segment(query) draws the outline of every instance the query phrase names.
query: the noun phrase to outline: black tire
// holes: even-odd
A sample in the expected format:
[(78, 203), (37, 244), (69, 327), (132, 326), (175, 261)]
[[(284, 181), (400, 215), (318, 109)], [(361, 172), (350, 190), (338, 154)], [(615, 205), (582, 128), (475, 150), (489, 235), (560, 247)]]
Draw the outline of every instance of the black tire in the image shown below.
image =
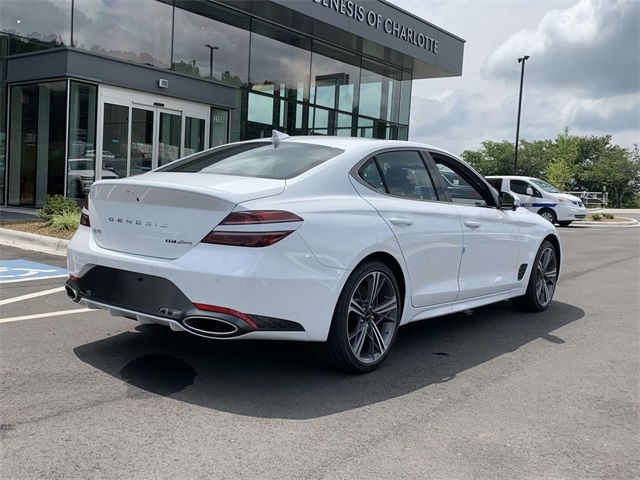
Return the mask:
[(558, 223), (560, 227), (567, 227), (573, 222), (571, 221), (559, 221)]
[(550, 209), (546, 208), (544, 208), (540, 210), (539, 209), (538, 214), (549, 221), (554, 225), (557, 221), (557, 217), (554, 211)]
[[(519, 309), (532, 312), (540, 312), (546, 310), (552, 300), (556, 285), (557, 280), (558, 262), (558, 253), (556, 247), (550, 241), (545, 240), (540, 247), (536, 255), (535, 260), (532, 266), (527, 288), (525, 295), (511, 299), (512, 301)], [(553, 250), (553, 258), (555, 274), (553, 281), (553, 288), (546, 302), (541, 301), (537, 287), (540, 277), (540, 273), (538, 269), (543, 253), (550, 248)], [(548, 282), (547, 276), (542, 281)]]
[[(383, 363), (396, 340), (403, 309), (403, 301), (395, 276), (389, 267), (380, 261), (373, 260), (364, 262), (354, 269), (342, 290), (335, 309), (327, 341), (313, 345), (313, 350), (320, 361), (334, 368), (351, 373), (361, 374), (375, 370)], [(361, 315), (352, 308), (352, 300), (356, 300), (355, 296), (365, 287), (368, 295), (369, 282), (365, 282), (380, 273), (379, 278), (386, 278), (380, 288), (377, 298), (381, 298), (384, 305), (389, 304), (393, 299), (389, 296), (385, 299), (385, 294), (393, 291), (396, 301), (395, 315), (388, 314), (394, 318), (389, 318), (372, 313), (375, 308), (367, 314)], [(359, 352), (365, 352), (364, 344), (367, 343), (371, 357), (370, 361), (363, 361), (356, 355), (352, 349), (357, 347), (351, 345), (349, 327), (354, 326), (356, 330), (352, 335), (354, 343), (361, 343)], [(385, 348), (376, 353), (376, 346), (381, 345), (375, 341), (379, 338), (383, 339), (382, 344)], [(375, 329), (378, 334), (387, 335), (386, 339), (375, 335), (371, 322), (378, 325)], [(358, 335), (362, 342), (358, 342)]]

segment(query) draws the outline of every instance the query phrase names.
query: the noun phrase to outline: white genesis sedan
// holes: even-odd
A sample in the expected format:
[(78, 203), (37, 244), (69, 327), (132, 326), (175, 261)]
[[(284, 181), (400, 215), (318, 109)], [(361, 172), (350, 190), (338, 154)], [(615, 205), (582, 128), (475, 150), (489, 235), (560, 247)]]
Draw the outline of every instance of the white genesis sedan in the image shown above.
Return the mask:
[(320, 358), (333, 366), (351, 372), (368, 372), (379, 366), (389, 354), (401, 325), (509, 299), (519, 306), (532, 311), (544, 311), (551, 302), (557, 282), (561, 256), (559, 239), (553, 224), (517, 205), (517, 199), (505, 191), (499, 193), (463, 161), (440, 149), (418, 143), (339, 137), (291, 137), (275, 132), (273, 138), (224, 145), (186, 157), (136, 177), (94, 182), (78, 230), (69, 245), (67, 293), (75, 301), (144, 323), (154, 323), (210, 339), (275, 339), (313, 342)]

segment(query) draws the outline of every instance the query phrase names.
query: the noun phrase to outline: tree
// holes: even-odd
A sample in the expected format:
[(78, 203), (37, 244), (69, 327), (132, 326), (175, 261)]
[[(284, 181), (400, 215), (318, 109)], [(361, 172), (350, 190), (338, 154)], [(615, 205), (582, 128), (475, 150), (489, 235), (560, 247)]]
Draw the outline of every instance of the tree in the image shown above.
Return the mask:
[(552, 184), (561, 190), (570, 190), (574, 185), (574, 179), (577, 171), (576, 164), (578, 153), (579, 142), (577, 137), (570, 134), (566, 126), (562, 133), (558, 134), (551, 148), (552, 159), (547, 165), (545, 169), (545, 176), (548, 182)]
[(484, 141), (480, 150), (475, 151), (467, 150), (462, 153), (462, 158), (474, 167), (480, 173), (485, 176), (494, 175), (503, 175), (510, 174), (513, 169), (513, 162), (514, 148), (512, 143), (505, 141), (500, 142), (488, 141)]
[(632, 195), (640, 189), (640, 156), (637, 145), (628, 150), (616, 145), (609, 145), (602, 154), (585, 166), (584, 170), (580, 175), (599, 190), (605, 189), (610, 193), (613, 206), (620, 209), (626, 196)]

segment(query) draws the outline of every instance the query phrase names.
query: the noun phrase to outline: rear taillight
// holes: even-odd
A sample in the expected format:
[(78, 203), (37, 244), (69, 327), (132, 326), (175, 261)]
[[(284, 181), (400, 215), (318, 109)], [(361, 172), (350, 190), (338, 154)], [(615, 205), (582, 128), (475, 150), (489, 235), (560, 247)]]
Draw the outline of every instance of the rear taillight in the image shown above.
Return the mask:
[[(247, 247), (264, 247), (273, 245), (289, 235), (298, 228), (303, 219), (297, 215), (287, 211), (269, 210), (232, 212), (212, 231), (202, 239), (202, 243)], [(272, 230), (267, 230), (268, 224), (279, 224)], [(290, 226), (280, 225), (288, 222)]]
[(87, 197), (83, 206), (80, 219), (80, 224), (84, 226), (88, 227), (92, 226), (90, 225), (89, 212), (88, 197)]
[(219, 225), (249, 225), (273, 223), (300, 222), (304, 220), (298, 216), (288, 211), (270, 210), (263, 210), (259, 211), (250, 211), (234, 212), (228, 215)]

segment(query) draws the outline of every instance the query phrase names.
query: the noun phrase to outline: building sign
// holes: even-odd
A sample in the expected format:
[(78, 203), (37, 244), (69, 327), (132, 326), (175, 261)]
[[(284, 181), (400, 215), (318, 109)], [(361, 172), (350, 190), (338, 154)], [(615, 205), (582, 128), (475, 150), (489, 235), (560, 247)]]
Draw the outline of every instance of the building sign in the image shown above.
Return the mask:
[(353, 0), (311, 0), (316, 4), (330, 9), (340, 14), (357, 21), (365, 23), (370, 27), (383, 31), (408, 43), (424, 49), (435, 54), (438, 54), (438, 40), (404, 25), (399, 23), (393, 19), (384, 16), (372, 9), (367, 8), (363, 5)]

